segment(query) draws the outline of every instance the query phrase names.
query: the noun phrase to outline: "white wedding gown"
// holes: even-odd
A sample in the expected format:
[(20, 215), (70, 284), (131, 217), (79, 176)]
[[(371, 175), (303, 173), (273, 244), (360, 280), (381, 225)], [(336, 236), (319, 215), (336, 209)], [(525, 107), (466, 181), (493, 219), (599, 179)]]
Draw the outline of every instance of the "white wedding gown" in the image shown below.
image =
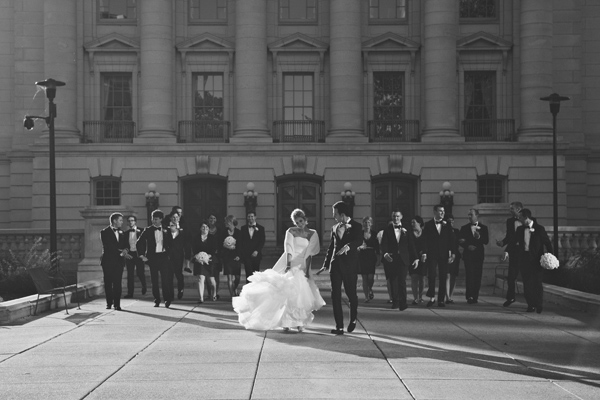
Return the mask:
[[(232, 299), (233, 308), (238, 315), (239, 323), (247, 329), (262, 330), (270, 330), (282, 327), (303, 327), (310, 323), (314, 317), (312, 312), (320, 309), (325, 303), (313, 279), (307, 279), (305, 275), (306, 265), (306, 259), (319, 253), (319, 243), (318, 236), (315, 231), (311, 230), (310, 238), (295, 236), (288, 229), (285, 239), (285, 252), (273, 267), (264, 271), (255, 273), (249, 279), (250, 283), (244, 286), (239, 296)], [(286, 266), (286, 253), (292, 254), (291, 266), (289, 271), (285, 272)]]

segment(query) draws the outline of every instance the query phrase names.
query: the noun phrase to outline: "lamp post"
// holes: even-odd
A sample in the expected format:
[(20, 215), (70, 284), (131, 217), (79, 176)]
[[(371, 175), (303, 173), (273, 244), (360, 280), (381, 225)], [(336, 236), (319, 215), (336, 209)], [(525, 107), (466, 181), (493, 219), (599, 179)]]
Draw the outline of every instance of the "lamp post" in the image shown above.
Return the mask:
[(343, 188), (345, 189), (340, 193), (341, 195), (342, 201), (348, 205), (350, 216), (351, 218), (353, 215), (353, 210), (355, 203), (355, 197), (356, 193), (352, 190), (352, 183), (350, 182), (345, 182)]
[(446, 216), (452, 215), (453, 199), (454, 193), (451, 189), (451, 183), (447, 181), (442, 184), (442, 189), (439, 193), (440, 197), (440, 204), (444, 206)]
[(147, 214), (148, 225), (152, 225), (151, 213), (159, 207), (159, 201), (160, 193), (156, 191), (157, 187), (155, 183), (150, 183), (148, 186), (148, 192), (145, 193), (146, 202)]
[(247, 190), (243, 193), (244, 199), (244, 205), (246, 209), (246, 215), (251, 212), (256, 212), (258, 192), (255, 191), (255, 184), (252, 182), (248, 182), (246, 188)]
[(553, 224), (554, 222), (553, 231), (553, 246), (555, 255), (558, 256), (558, 189), (557, 166), (557, 138), (556, 123), (557, 115), (560, 110), (560, 105), (561, 101), (566, 101), (571, 99), (569, 97), (561, 96), (555, 92), (548, 96), (540, 98), (540, 100), (549, 102), (550, 110), (553, 117)]
[(44, 88), (49, 102), (49, 114), (47, 117), (35, 116), (25, 116), (23, 124), (26, 129), (31, 130), (34, 125), (34, 119), (44, 119), (49, 129), (49, 148), (50, 202), (50, 241), (51, 269), (55, 269), (58, 267), (57, 246), (57, 229), (56, 206), (55, 151), (55, 138), (54, 121), (57, 115), (56, 107), (54, 100), (56, 93), (56, 88), (64, 85), (66, 83), (49, 78), (44, 81), (34, 82), (38, 86)]

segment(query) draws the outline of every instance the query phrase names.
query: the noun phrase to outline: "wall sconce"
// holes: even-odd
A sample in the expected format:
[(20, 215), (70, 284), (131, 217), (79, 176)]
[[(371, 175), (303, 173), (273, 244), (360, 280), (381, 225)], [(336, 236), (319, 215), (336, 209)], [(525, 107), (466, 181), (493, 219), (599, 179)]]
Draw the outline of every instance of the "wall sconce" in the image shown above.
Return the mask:
[(248, 182), (246, 188), (248, 190), (243, 193), (244, 199), (244, 205), (246, 209), (246, 214), (252, 212), (256, 212), (258, 192), (255, 191), (255, 186), (253, 182)]
[(354, 199), (356, 194), (352, 189), (352, 185), (350, 182), (346, 182), (345, 184), (344, 182), (344, 190), (340, 193), (342, 198), (342, 201), (347, 204), (350, 210), (351, 217), (353, 214), (353, 208), (355, 204), (355, 200)]
[(159, 208), (159, 201), (160, 193), (156, 191), (156, 184), (151, 182), (148, 186), (148, 192), (145, 193), (146, 204), (148, 225), (152, 225), (151, 214), (153, 211)]
[(452, 215), (453, 199), (454, 193), (451, 189), (451, 183), (447, 181), (442, 184), (442, 190), (439, 192), (440, 196), (440, 204), (444, 206), (445, 210), (445, 216)]

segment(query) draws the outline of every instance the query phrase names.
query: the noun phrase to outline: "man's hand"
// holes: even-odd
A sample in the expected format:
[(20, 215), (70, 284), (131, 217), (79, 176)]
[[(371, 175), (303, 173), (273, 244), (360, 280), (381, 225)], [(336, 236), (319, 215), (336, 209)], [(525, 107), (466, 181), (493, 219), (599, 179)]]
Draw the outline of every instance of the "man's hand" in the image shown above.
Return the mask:
[(350, 249), (348, 244), (345, 245), (345, 246), (336, 253), (336, 255), (345, 255)]
[(451, 254), (448, 260), (448, 264), (452, 264), (453, 263), (455, 259), (455, 255), (453, 254)]
[(257, 257), (258, 253), (259, 252), (255, 251), (251, 254), (251, 258), (252, 256), (253, 258)]
[(501, 257), (501, 261), (503, 261), (503, 262), (508, 260), (509, 256), (508, 252), (504, 252), (503, 256)]
[(384, 259), (388, 262), (392, 262), (393, 260), (390, 254), (389, 253), (385, 253), (384, 255)]
[(504, 244), (502, 240), (497, 240), (496, 242), (497, 246), (502, 247), (504, 246)]
[(149, 261), (147, 260), (149, 259), (145, 256), (143, 255), (139, 257), (141, 258), (139, 259), (141, 259), (145, 262)]
[(327, 269), (324, 265), (320, 270), (316, 272), (316, 275), (319, 275), (323, 272), (327, 270)]
[(415, 269), (418, 267), (419, 263), (419, 259), (415, 259), (412, 264), (414, 270)]
[(427, 256), (428, 255), (424, 254), (421, 256), (421, 260), (422, 262), (426, 262), (427, 258)]

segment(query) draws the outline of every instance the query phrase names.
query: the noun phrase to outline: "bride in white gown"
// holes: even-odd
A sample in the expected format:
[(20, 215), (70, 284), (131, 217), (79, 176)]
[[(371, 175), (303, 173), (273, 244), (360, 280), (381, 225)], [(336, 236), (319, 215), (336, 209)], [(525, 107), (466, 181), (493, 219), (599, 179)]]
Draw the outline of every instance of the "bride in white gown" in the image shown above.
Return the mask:
[(270, 330), (282, 327), (286, 332), (291, 327), (297, 328), (299, 332), (314, 319), (313, 311), (319, 310), (325, 303), (314, 281), (310, 276), (310, 264), (312, 256), (318, 254), (320, 248), (318, 236), (316, 231), (308, 228), (305, 213), (299, 209), (295, 209), (290, 216), (296, 226), (286, 230), (284, 252), (273, 268), (260, 272), (254, 273), (249, 279), (250, 283), (244, 286), (239, 297), (232, 298), (232, 305), (239, 318), (239, 323), (247, 329), (264, 330)]

